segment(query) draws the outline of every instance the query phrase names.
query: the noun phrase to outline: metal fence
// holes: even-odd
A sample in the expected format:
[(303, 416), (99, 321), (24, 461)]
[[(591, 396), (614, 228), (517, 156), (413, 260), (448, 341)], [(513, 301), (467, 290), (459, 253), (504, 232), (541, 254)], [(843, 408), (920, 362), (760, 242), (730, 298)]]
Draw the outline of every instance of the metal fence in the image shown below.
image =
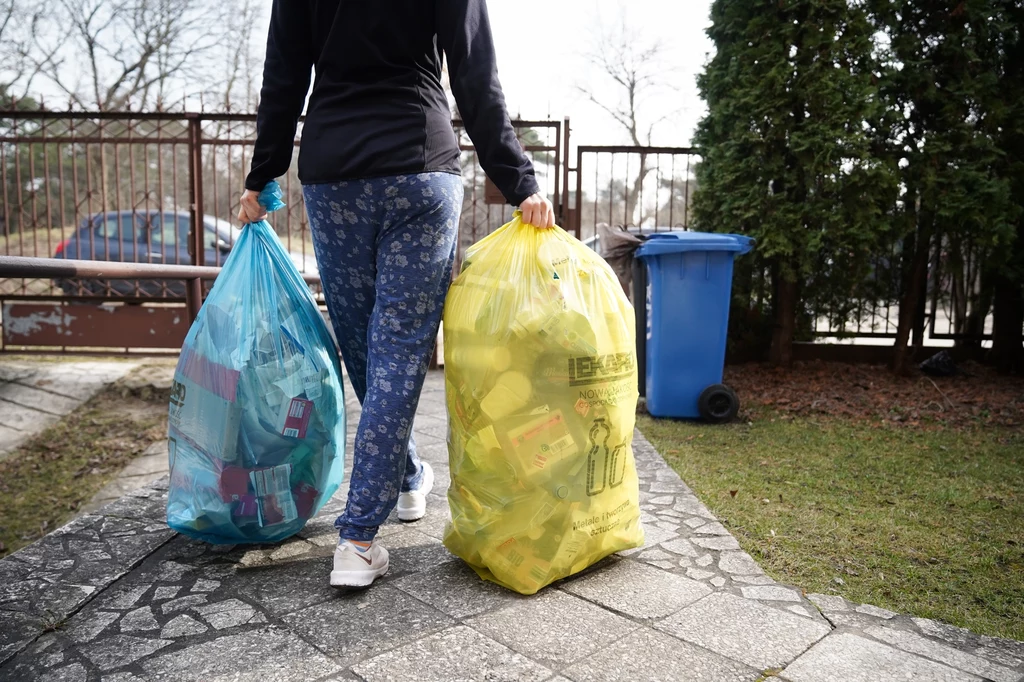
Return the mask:
[[(229, 229), (238, 209), (238, 200), (255, 138), (255, 115), (2, 112), (0, 116), (0, 182), (3, 188), (0, 234), (0, 255), (50, 257), (93, 216), (114, 214), (131, 216), (88, 246), (80, 256), (127, 262), (152, 262), (156, 255), (151, 238), (160, 235), (164, 215), (188, 216), (189, 226), (205, 222), (225, 230), (227, 247), (237, 232)], [(512, 210), (488, 181), (460, 121), (454, 123), (462, 148), (466, 194), (459, 242), (462, 249), (510, 219)], [(526, 152), (533, 159), (543, 191), (562, 207), (565, 122), (556, 121), (514, 121), (514, 127)], [(281, 180), (287, 207), (272, 216), (273, 225), (303, 271), (314, 271), (315, 261), (294, 157), (292, 167)], [(226, 252), (207, 243), (196, 253), (186, 249), (181, 231), (164, 231), (171, 239), (172, 262), (219, 265)], [(57, 294), (51, 282), (26, 278), (17, 282), (5, 281), (0, 294)], [(105, 297), (143, 293), (110, 288), (99, 293)], [(112, 250), (111, 239), (116, 243), (129, 240), (141, 248)]]
[[(460, 142), (465, 193), (460, 223), (460, 233), (456, 267), (469, 246), (511, 220), (514, 210), (487, 177), (461, 120), (457, 120), (453, 123)], [(568, 148), (569, 119), (562, 121), (513, 121), (512, 124), (520, 144), (533, 163), (541, 191), (553, 201), (560, 222), (564, 222), (566, 157)]]
[[(0, 182), (4, 188), (0, 233), (0, 255), (75, 257), (116, 262), (220, 265), (238, 232), (231, 228), (255, 130), (254, 116), (97, 113), (7, 112), (0, 114)], [(0, 283), (2, 295), (55, 295), (61, 293), (79, 298), (144, 298), (182, 299), (183, 291), (165, 285), (156, 290), (133, 283), (73, 283), (25, 278)], [(288, 207), (273, 216), (275, 228), (303, 272), (315, 272), (315, 260), (293, 167), (283, 180)], [(187, 241), (192, 234), (202, 237), (195, 245)]]
[[(220, 265), (237, 236), (237, 203), (255, 136), (255, 115), (234, 114), (90, 113), (0, 111), (0, 256), (58, 257), (157, 265)], [(571, 158), (569, 119), (562, 121), (513, 121), (519, 141), (534, 163), (543, 192), (553, 200), (559, 223), (596, 248), (602, 223), (642, 233), (691, 228), (700, 152), (690, 148), (579, 145)], [(981, 282), (984, 252), (973, 244), (944, 242), (933, 244), (925, 305), (915, 314), (918, 338), (979, 342), (991, 337), (992, 320)], [(189, 294), (193, 313), (202, 297), (199, 280), (21, 276), (0, 279), (0, 301), (9, 320), (12, 305), (47, 303), (55, 305), (182, 305)], [(829, 315), (806, 309), (813, 337), (893, 338), (897, 331), (902, 259), (899, 242), (875, 258), (869, 295), (831, 307)], [(512, 209), (487, 179), (461, 121), (454, 121), (462, 152), (465, 193), (459, 240), (459, 258), (468, 246), (511, 219)], [(281, 182), (288, 207), (272, 215), (272, 223), (299, 268), (315, 282), (316, 266), (295, 160)], [(768, 267), (754, 256), (739, 274), (750, 308), (769, 309), (772, 285)]]
[(691, 223), (691, 201), (696, 189), (695, 171), (700, 160), (699, 151), (690, 148), (611, 146), (581, 146), (577, 147), (575, 174), (576, 184), (571, 204), (579, 238), (584, 239), (595, 236), (601, 223), (650, 232), (689, 228)]
[[(913, 331), (915, 345), (930, 341), (985, 344), (992, 339), (993, 323), (993, 305), (992, 292), (983, 279), (982, 264), (988, 254), (979, 245), (954, 243), (947, 238), (930, 243), (930, 257), (924, 285), (926, 295), (914, 312)], [(896, 336), (899, 321), (902, 284), (903, 254), (900, 242), (893, 242), (885, 252), (874, 257), (868, 284), (869, 294), (863, 297), (850, 299), (844, 309), (830, 315), (820, 314), (812, 307), (808, 312), (814, 323), (813, 332), (816, 337), (870, 339), (890, 339)]]
[[(575, 167), (566, 171), (575, 174), (575, 185), (568, 202), (567, 220), (580, 238), (592, 244), (599, 241), (599, 226), (603, 223), (641, 234), (692, 227), (692, 200), (698, 188), (696, 170), (701, 160), (699, 149), (680, 147), (580, 146), (576, 150)], [(985, 298), (980, 265), (986, 254), (974, 244), (944, 241), (931, 244), (932, 255), (926, 284), (927, 298), (915, 312), (914, 329), (915, 344), (926, 340), (983, 343), (992, 337), (992, 301)], [(827, 305), (815, 303), (811, 295), (804, 316), (809, 322), (808, 334), (819, 339), (894, 339), (897, 333), (902, 282), (902, 242), (894, 241), (882, 252), (874, 255), (862, 296)], [(737, 273), (737, 288), (745, 297), (744, 303), (752, 309), (769, 310), (772, 286), (770, 268), (756, 256), (742, 260)], [(843, 263), (829, 263), (823, 267), (843, 267)]]
[[(255, 115), (6, 111), (0, 113), (0, 256), (72, 259), (152, 265), (220, 265), (236, 239), (238, 202), (256, 133)], [(56, 277), (24, 276), (0, 279), (0, 299), (8, 321), (21, 312), (39, 314), (34, 304), (69, 305), (181, 305), (191, 296), (193, 312), (201, 299), (200, 280), (62, 276)], [(462, 151), (466, 191), (460, 227), (459, 258), (468, 246), (511, 219), (512, 209), (486, 177), (461, 121), (453, 121)], [(568, 121), (514, 121), (513, 126), (525, 151), (533, 159), (542, 191), (555, 200), (561, 218), (564, 196)], [(270, 221), (304, 275), (316, 275), (316, 264), (297, 171), (297, 156), (281, 181), (287, 207), (273, 214)], [(302, 123), (300, 119), (296, 147), (301, 139)], [(121, 277), (133, 270), (120, 268)]]

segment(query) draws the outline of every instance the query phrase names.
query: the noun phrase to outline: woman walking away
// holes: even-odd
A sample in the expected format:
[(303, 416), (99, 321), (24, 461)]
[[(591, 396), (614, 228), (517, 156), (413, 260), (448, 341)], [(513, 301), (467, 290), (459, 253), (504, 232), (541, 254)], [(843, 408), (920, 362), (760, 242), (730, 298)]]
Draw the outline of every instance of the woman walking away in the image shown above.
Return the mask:
[(346, 508), (335, 524), (341, 534), (330, 579), (333, 586), (366, 587), (389, 569), (388, 553), (374, 536), (396, 505), (401, 521), (421, 519), (434, 478), (430, 466), (416, 456), (412, 425), (450, 281), (463, 196), (459, 148), (441, 81), (442, 55), (446, 56), (452, 89), (483, 168), (511, 204), (521, 207), (524, 221), (542, 229), (553, 225), (553, 207), (539, 192), (534, 170), (513, 133), (500, 86), (485, 0), (391, 0), (323, 2), (312, 0), (274, 0), (251, 170), (246, 179), (238, 219), (248, 223), (265, 217), (256, 197), (267, 183), (288, 171), (299, 116), (314, 73), (299, 155), (298, 168), (327, 304), (351, 382), (362, 405)]

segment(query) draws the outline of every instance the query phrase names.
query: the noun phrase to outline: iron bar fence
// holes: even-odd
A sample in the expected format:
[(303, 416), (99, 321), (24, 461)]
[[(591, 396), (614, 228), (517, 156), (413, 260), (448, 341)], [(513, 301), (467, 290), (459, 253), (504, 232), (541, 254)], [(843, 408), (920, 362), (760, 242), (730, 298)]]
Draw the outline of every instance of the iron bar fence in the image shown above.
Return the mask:
[[(27, 257), (49, 261), (84, 260), (147, 266), (219, 266), (237, 238), (238, 199), (255, 137), (255, 115), (245, 114), (0, 111), (0, 257)], [(555, 204), (558, 223), (598, 249), (601, 223), (641, 233), (694, 228), (692, 209), (701, 155), (694, 148), (591, 145), (571, 146), (569, 120), (557, 121), (513, 121), (518, 140), (534, 163), (542, 190)], [(208, 278), (141, 276), (152, 269), (102, 270), (106, 275), (86, 276), (93, 269), (57, 269), (48, 267), (0, 274), (0, 300), (24, 302), (181, 304), (189, 301), (189, 313), (196, 310)], [(991, 337), (991, 301), (985, 299), (981, 265), (987, 255), (978, 245), (943, 240), (932, 244), (926, 306), (918, 317), (919, 337), (979, 343)], [(869, 293), (819, 311), (815, 302), (804, 311), (809, 336), (821, 339), (864, 338), (889, 339), (896, 335), (903, 263), (900, 242), (874, 257)], [(458, 242), (459, 260), (467, 247), (511, 219), (513, 210), (486, 177), (462, 122), (452, 121), (462, 149), (465, 194)], [(295, 160), (281, 181), (287, 207), (271, 216), (271, 222), (294, 261), (318, 295), (318, 275)], [(762, 313), (770, 308), (772, 285), (769, 267), (755, 256), (737, 277), (745, 306)]]

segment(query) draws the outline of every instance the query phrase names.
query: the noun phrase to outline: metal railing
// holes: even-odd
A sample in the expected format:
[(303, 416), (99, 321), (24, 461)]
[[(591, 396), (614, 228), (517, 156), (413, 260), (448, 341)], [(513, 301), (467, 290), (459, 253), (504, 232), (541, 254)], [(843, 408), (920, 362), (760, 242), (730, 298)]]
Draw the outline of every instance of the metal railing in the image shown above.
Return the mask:
[[(254, 114), (0, 111), (0, 256), (85, 260), (146, 266), (221, 265), (238, 232), (231, 228), (256, 132)], [(543, 191), (555, 202), (558, 222), (582, 239), (595, 239), (601, 222), (646, 232), (691, 227), (700, 153), (693, 148), (581, 145), (571, 155), (569, 121), (513, 121), (524, 151), (533, 159)], [(916, 327), (933, 339), (978, 341), (991, 338), (991, 304), (982, 293), (981, 268), (985, 253), (975, 245), (935, 243), (928, 272), (927, 303), (916, 316)], [(186, 302), (192, 310), (203, 295), (202, 278), (154, 276), (125, 278), (48, 275), (48, 269), (22, 270), (19, 276), (0, 275), (0, 300), (91, 302)], [(894, 338), (901, 287), (902, 256), (898, 242), (876, 257), (868, 295), (830, 307), (828, 313), (806, 310), (815, 337)], [(460, 225), (459, 252), (511, 219), (512, 209), (488, 181), (460, 121), (453, 121), (463, 152), (465, 197)], [(271, 222), (302, 271), (315, 277), (315, 259), (295, 162), (281, 181), (288, 207), (272, 215)], [(767, 311), (772, 291), (770, 272), (755, 256), (753, 270), (742, 284), (751, 290), (751, 304)], [(88, 240), (72, 239), (86, 228), (96, 230)], [(214, 244), (221, 234), (226, 250)]]
[[(225, 252), (213, 246), (209, 237), (220, 235), (228, 248), (233, 244), (238, 201), (256, 135), (256, 116), (250, 114), (0, 111), (0, 256), (68, 257), (63, 248), (77, 248), (74, 257), (142, 263), (159, 261), (168, 264), (221, 265)], [(461, 120), (452, 121), (462, 149), (466, 192), (460, 226), (459, 252), (511, 219), (512, 209), (487, 181)], [(526, 153), (534, 162), (541, 188), (562, 209), (565, 192), (564, 158), (568, 147), (567, 121), (513, 121), (513, 126)], [(302, 271), (315, 273), (315, 258), (297, 170), (297, 153), (289, 170), (280, 180), (287, 207), (273, 214), (270, 221)], [(52, 282), (41, 278), (0, 282), (0, 294), (56, 295)], [(71, 296), (115, 298), (141, 296), (181, 300), (183, 291), (87, 291), (80, 287), (62, 292)], [(73, 238), (94, 223), (110, 223), (85, 242), (76, 244)], [(168, 228), (168, 223), (178, 220), (182, 229)], [(295, 145), (299, 144), (303, 122), (301, 118)]]
[(691, 224), (691, 202), (696, 189), (695, 169), (701, 158), (698, 150), (684, 147), (649, 147), (594, 145), (581, 145), (576, 150), (576, 181), (572, 204), (577, 236), (583, 239), (595, 236), (600, 223), (639, 228), (648, 231), (689, 228)]

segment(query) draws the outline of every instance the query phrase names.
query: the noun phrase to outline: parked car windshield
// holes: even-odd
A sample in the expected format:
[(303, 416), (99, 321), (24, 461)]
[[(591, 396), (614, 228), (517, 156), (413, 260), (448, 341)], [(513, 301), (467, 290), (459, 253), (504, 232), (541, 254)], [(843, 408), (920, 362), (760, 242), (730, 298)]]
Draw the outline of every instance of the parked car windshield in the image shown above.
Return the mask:
[(114, 214), (102, 215), (94, 216), (91, 222), (94, 228), (96, 237), (103, 239), (126, 241), (134, 240), (136, 233), (134, 217), (131, 213), (120, 215)]
[(180, 238), (177, 234), (177, 222), (174, 214), (165, 214), (162, 220), (160, 214), (155, 214), (142, 218), (150, 228), (146, 237), (147, 232), (143, 232), (141, 236), (142, 241), (146, 241), (147, 237), (153, 244), (171, 245), (176, 243), (175, 240)]
[(217, 236), (225, 242), (232, 245), (237, 241), (241, 234), (241, 229), (228, 221), (211, 216), (204, 216), (204, 223), (207, 233), (215, 232)]
[[(146, 216), (139, 214), (140, 221), (149, 226), (149, 230), (140, 231), (139, 240), (145, 243), (148, 239), (154, 244), (172, 245), (176, 244), (184, 248), (187, 243), (191, 222), (190, 215), (182, 213), (165, 213)], [(204, 239), (208, 248), (215, 246), (218, 238), (233, 245), (240, 235), (240, 229), (234, 226), (230, 222), (208, 215), (204, 219)], [(126, 230), (130, 221), (124, 220)], [(112, 228), (116, 230), (116, 223)]]

